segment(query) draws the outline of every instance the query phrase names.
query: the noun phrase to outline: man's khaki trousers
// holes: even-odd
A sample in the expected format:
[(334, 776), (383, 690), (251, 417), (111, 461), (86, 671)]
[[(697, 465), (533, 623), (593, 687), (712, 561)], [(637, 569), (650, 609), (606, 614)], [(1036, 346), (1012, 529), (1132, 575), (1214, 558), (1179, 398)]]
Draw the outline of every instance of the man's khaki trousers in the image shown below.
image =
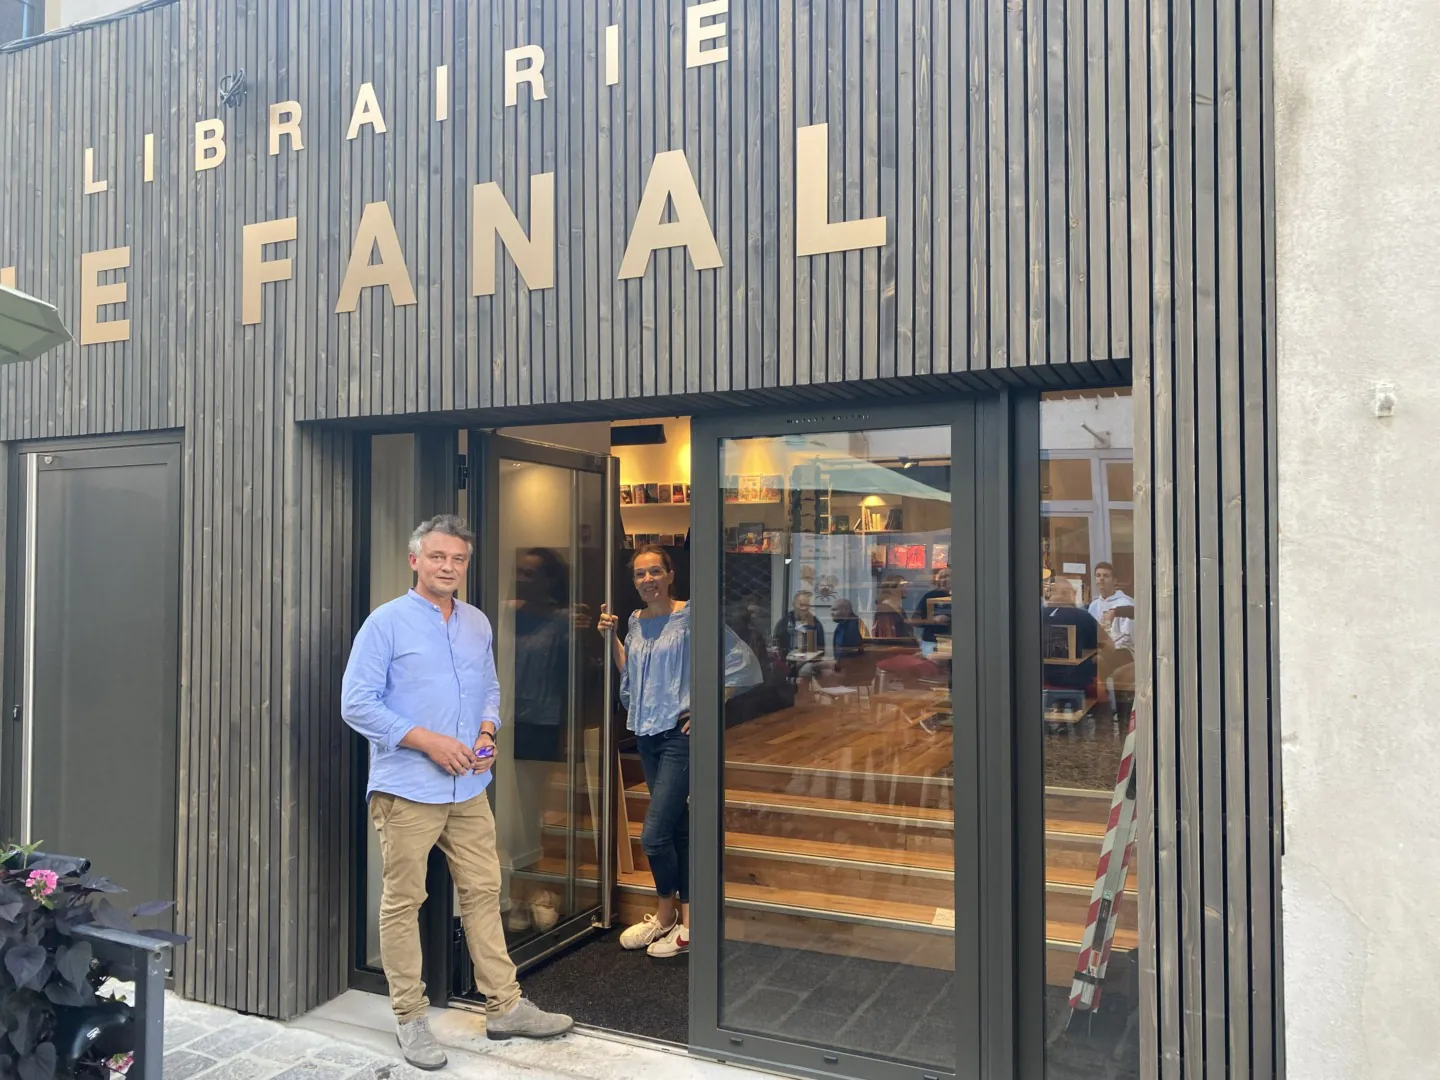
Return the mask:
[(423, 1015), (428, 1004), (423, 981), (418, 913), (427, 896), (425, 886), (428, 855), (437, 844), (447, 858), (459, 898), (461, 919), (475, 970), (476, 988), (485, 996), (487, 1013), (507, 1011), (522, 996), (506, 946), (499, 903), (501, 878), (494, 820), (485, 793), (463, 803), (428, 804), (412, 802), (391, 794), (375, 793), (370, 800), (370, 816), (380, 838), (383, 863), (379, 932), (382, 965), (387, 979), (393, 1012), (401, 1023)]

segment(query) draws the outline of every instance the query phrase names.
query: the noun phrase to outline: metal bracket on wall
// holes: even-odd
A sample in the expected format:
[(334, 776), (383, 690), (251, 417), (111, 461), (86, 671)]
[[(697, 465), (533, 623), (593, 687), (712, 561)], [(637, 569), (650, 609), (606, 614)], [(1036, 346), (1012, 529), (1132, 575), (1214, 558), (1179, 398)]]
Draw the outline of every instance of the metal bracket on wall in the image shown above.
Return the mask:
[(457, 489), (461, 491), (466, 490), (469, 477), (469, 467), (466, 454), (457, 455)]

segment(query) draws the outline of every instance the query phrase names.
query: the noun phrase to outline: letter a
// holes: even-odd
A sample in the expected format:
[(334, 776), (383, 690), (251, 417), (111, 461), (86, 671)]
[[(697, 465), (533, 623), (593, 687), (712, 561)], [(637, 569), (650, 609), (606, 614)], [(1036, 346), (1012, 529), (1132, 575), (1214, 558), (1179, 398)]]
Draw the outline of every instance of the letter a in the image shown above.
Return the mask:
[[(714, 269), (724, 264), (684, 152), (680, 150), (670, 150), (657, 155), (652, 166), (618, 276), (622, 280), (644, 276), (655, 250), (683, 245), (687, 247), (692, 265), (697, 270)], [(673, 219), (667, 222), (663, 220), (667, 204), (673, 204)]]

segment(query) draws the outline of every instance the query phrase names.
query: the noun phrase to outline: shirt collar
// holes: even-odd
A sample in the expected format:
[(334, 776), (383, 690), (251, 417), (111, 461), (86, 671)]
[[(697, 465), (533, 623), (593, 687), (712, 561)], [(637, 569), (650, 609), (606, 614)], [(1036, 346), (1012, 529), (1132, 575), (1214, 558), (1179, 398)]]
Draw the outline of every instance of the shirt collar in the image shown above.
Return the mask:
[[(438, 613), (443, 613), (441, 608), (420, 594), (412, 587), (407, 594), (412, 599)], [(462, 602), (456, 597), (452, 597), (452, 603), (457, 610)]]

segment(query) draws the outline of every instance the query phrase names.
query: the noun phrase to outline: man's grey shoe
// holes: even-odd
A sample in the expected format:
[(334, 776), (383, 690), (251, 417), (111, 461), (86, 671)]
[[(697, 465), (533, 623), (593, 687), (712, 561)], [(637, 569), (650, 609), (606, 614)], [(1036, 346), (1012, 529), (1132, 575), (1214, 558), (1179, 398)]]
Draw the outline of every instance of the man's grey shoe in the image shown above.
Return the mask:
[(427, 1018), (423, 1016), (411, 1021), (397, 1024), (397, 1041), (407, 1062), (416, 1068), (429, 1071), (439, 1070), (447, 1064), (447, 1058), (430, 1029)]
[(545, 1012), (527, 998), (521, 998), (509, 1011), (502, 1013), (486, 1013), (486, 1032), (489, 1039), (502, 1040), (517, 1037), (544, 1039), (555, 1037), (570, 1031), (573, 1026), (573, 1019), (567, 1015)]

